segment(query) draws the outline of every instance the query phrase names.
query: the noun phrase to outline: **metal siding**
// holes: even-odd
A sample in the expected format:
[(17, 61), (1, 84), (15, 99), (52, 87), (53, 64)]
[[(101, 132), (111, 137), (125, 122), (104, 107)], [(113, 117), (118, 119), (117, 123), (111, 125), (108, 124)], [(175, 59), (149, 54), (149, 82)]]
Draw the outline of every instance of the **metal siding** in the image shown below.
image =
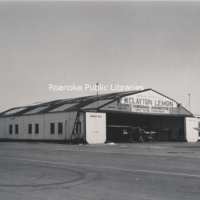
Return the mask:
[[(13, 119), (9, 117), (5, 118), (5, 138), (12, 139), (23, 139), (24, 127), (24, 121), (22, 116), (18, 117), (14, 117)], [(19, 128), (18, 126), (18, 134), (15, 134), (15, 124), (18, 124)], [(12, 134), (9, 134), (9, 125), (12, 125)]]
[[(23, 116), (17, 116), (12, 119), (10, 117), (2, 118), (0, 120), (0, 138), (12, 139), (16, 139), (43, 140), (43, 139), (50, 140), (65, 140), (65, 131), (66, 133), (66, 139), (69, 140), (71, 136), (72, 131), (77, 112), (68, 112), (66, 113), (57, 113), (37, 115)], [(63, 123), (63, 132), (62, 134), (58, 134), (58, 124), (59, 122)], [(55, 123), (55, 133), (53, 134), (50, 133), (50, 123)], [(39, 124), (39, 132), (37, 135), (35, 132), (35, 123)], [(32, 124), (32, 132), (30, 135), (28, 132), (28, 124)], [(18, 134), (15, 134), (15, 124), (18, 124), (19, 128)], [(9, 134), (9, 125), (13, 125), (13, 130), (12, 134)], [(65, 127), (65, 123), (67, 119), (67, 127)]]
[[(45, 114), (45, 139), (50, 140), (64, 140), (65, 138), (65, 136), (64, 125), (67, 119), (66, 113), (53, 113), (55, 114), (51, 113), (53, 114)], [(63, 123), (63, 132), (62, 134), (58, 134), (58, 124), (59, 122)], [(54, 123), (55, 125), (55, 130), (54, 134), (51, 134), (50, 131), (50, 123)]]
[[(29, 116), (24, 116), (24, 129), (23, 134), (24, 132), (24, 137), (20, 139), (35, 139), (33, 140), (45, 139), (44, 136), (44, 119), (43, 115), (33, 115)], [(35, 125), (36, 123), (39, 124), (39, 132), (37, 135), (35, 132)], [(30, 135), (28, 132), (28, 124), (32, 124), (32, 132)]]

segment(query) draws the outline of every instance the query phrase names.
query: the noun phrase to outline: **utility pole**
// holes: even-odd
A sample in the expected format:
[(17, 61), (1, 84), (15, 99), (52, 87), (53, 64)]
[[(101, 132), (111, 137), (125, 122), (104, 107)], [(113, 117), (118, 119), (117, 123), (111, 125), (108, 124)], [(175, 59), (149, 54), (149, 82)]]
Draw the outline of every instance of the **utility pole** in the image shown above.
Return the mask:
[(190, 110), (190, 93), (189, 95), (189, 112)]
[(96, 83), (97, 89), (97, 112), (98, 110), (98, 83)]

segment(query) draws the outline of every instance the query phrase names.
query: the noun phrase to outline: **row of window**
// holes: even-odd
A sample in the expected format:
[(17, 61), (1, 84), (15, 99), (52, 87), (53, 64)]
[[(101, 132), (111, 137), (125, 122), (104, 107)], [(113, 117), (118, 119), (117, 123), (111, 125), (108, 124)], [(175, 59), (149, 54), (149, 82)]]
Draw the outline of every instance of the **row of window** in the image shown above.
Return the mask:
[[(9, 125), (9, 134), (12, 134), (13, 132), (13, 127), (15, 130), (15, 132), (14, 130), (15, 134), (18, 134), (19, 130), (19, 125), (17, 124), (15, 124), (14, 127), (13, 126), (14, 125)], [(28, 124), (28, 133), (31, 134), (32, 132), (32, 124)], [(39, 132), (39, 124), (35, 124), (35, 133), (38, 134)]]
[[(16, 124), (13, 126), (14, 125), (9, 125), (9, 134), (12, 134), (13, 132), (13, 127), (15, 130), (14, 129), (15, 134), (18, 134), (19, 130), (19, 126), (20, 125)], [(58, 125), (58, 129), (57, 129), (59, 134), (62, 134), (63, 132), (63, 123), (60, 123), (59, 121)], [(53, 134), (55, 133), (55, 123), (50, 123), (50, 133)], [(32, 124), (28, 124), (28, 133), (31, 134), (33, 133), (33, 126)], [(39, 134), (39, 125), (37, 122), (35, 125), (35, 134)]]

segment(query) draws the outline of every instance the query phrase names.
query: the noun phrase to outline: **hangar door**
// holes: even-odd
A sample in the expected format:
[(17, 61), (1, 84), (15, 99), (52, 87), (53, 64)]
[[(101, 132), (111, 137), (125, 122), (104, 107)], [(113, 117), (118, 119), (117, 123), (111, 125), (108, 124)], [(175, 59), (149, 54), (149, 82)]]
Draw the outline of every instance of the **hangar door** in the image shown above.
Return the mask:
[(156, 131), (157, 133), (154, 137), (155, 141), (185, 141), (184, 130), (184, 117), (166, 116), (151, 116), (151, 131)]
[(130, 136), (129, 132), (131, 127), (139, 127), (145, 130), (146, 131), (150, 131), (158, 133), (154, 136), (155, 141), (185, 141), (184, 134), (184, 117), (165, 116), (145, 115), (124, 114), (120, 113), (107, 113), (106, 126), (107, 124), (107, 139), (108, 141), (117, 142), (130, 142)]
[(129, 142), (129, 139), (130, 135), (128, 134), (130, 126), (131, 127), (139, 127), (143, 129), (148, 130), (149, 129), (151, 125), (151, 121), (149, 117), (130, 114), (114, 113), (107, 113), (106, 123), (107, 127), (107, 139), (108, 141), (117, 142)]

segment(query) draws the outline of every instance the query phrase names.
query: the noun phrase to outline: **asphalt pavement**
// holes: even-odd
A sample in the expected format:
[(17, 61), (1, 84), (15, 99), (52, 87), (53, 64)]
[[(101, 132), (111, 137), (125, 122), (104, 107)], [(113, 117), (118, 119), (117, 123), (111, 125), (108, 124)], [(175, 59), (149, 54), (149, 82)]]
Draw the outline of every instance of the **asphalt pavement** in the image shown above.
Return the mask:
[(74, 145), (56, 144), (34, 143), (18, 143), (0, 142), (0, 199), (3, 200), (81, 200), (130, 200), (151, 200), (173, 200), (178, 199), (183, 200), (190, 199), (194, 200), (200, 198), (199, 190), (200, 180), (200, 143), (161, 143), (157, 142), (153, 143), (131, 143), (92, 145)]

